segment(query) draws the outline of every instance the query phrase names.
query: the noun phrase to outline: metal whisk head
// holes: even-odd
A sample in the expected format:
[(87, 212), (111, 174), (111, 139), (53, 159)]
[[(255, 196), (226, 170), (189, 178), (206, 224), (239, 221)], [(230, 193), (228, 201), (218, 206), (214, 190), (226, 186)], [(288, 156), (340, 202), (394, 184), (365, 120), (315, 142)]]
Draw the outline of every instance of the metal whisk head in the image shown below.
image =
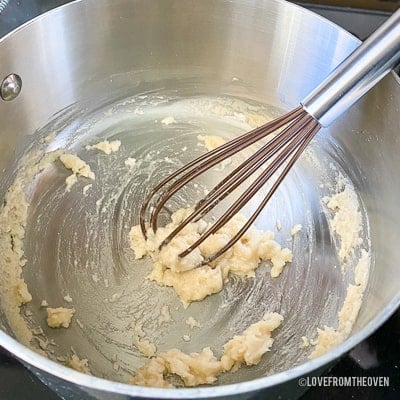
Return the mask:
[[(193, 160), (163, 180), (150, 191), (142, 205), (140, 213), (140, 224), (143, 235), (147, 238), (147, 229), (157, 230), (159, 216), (161, 211), (171, 197), (186, 185), (204, 172), (242, 150), (270, 135), (276, 134), (245, 161), (233, 170), (202, 199), (194, 207), (193, 212), (182, 221), (161, 243), (160, 248), (167, 244), (190, 222), (199, 220), (230, 194), (265, 164), (264, 169), (249, 186), (243, 195), (234, 201), (230, 206), (200, 237), (200, 238), (178, 256), (182, 257), (186, 256), (224, 225), (247, 204), (250, 200), (282, 166), (284, 166), (264, 198), (249, 219), (231, 240), (214, 254), (203, 261), (203, 264), (210, 263), (224, 253), (237, 242), (254, 222), (290, 169), (320, 128), (322, 126), (300, 106), (292, 111), (268, 123), (242, 135)], [(149, 215), (149, 223), (146, 225), (146, 215)], [(154, 197), (156, 202), (151, 204)]]
[[(192, 213), (178, 225), (161, 244), (160, 248), (170, 242), (188, 223), (200, 219), (231, 193), (248, 178), (257, 171), (261, 171), (245, 191), (191, 246), (180, 254), (181, 258), (187, 255), (223, 226), (277, 173), (276, 178), (262, 201), (249, 219), (231, 240), (214, 254), (202, 262), (209, 263), (221, 255), (237, 242), (256, 219), (288, 172), (314, 136), (322, 126), (328, 126), (399, 63), (400, 55), (400, 8), (373, 34), (348, 57), (318, 86), (301, 102), (301, 106), (273, 121), (240, 136), (190, 162), (162, 181), (152, 190), (143, 203), (140, 214), (140, 223), (143, 234), (147, 239), (147, 227), (145, 220), (148, 211), (150, 216), (148, 227), (156, 232), (160, 212), (168, 200), (180, 189), (198, 176), (239, 151), (274, 133), (266, 143), (243, 163), (236, 168), (211, 190), (207, 196), (196, 204)], [(151, 201), (158, 194), (153, 209), (149, 210)]]

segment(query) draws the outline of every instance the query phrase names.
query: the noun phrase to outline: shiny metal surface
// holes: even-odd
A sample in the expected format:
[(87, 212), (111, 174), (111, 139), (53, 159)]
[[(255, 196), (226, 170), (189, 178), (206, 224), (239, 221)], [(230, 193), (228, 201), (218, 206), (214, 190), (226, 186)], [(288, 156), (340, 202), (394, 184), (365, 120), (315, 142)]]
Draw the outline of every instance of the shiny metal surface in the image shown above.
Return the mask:
[(347, 59), (339, 65), (330, 76), (301, 102), (310, 115), (314, 116), (323, 126), (328, 126), (365, 94), (399, 63), (400, 57), (400, 8)]
[(15, 74), (11, 74), (6, 77), (5, 77), (0, 85), (0, 95), (3, 100), (8, 101), (14, 100), (19, 94), (22, 88), (22, 81), (20, 77)]
[[(213, 296), (203, 305), (195, 305), (197, 316), (210, 319), (207, 332), (186, 345), (189, 350), (203, 345), (210, 339), (224, 341), (224, 327), (238, 327), (245, 322), (237, 312), (230, 321), (219, 306), (221, 301), (238, 298), (224, 310), (247, 310), (241, 307), (251, 285), (261, 285), (254, 299), (261, 308), (249, 302), (247, 319), (271, 305), (283, 311), (298, 310), (303, 317), (302, 326), (311, 330), (332, 320), (341, 299), (328, 294), (338, 289), (341, 297), (346, 286), (330, 268), (336, 255), (319, 205), (321, 179), (332, 183), (335, 174), (330, 165), (338, 167), (353, 181), (362, 202), (375, 261), (364, 303), (352, 335), (346, 342), (322, 357), (311, 361), (293, 351), (275, 353), (272, 364), (264, 363), (255, 369), (244, 369), (217, 387), (167, 390), (137, 387), (124, 384), (109, 361), (121, 343), (129, 344), (128, 320), (140, 310), (142, 298), (138, 295), (121, 296), (116, 303), (104, 302), (118, 292), (131, 293), (146, 273), (146, 265), (139, 270), (129, 266), (129, 251), (124, 233), (137, 216), (131, 208), (112, 226), (121, 229), (107, 230), (108, 213), (96, 220), (96, 202), (104, 195), (102, 207), (109, 204), (113, 211), (142, 193), (140, 174), (123, 179), (127, 171), (120, 167), (124, 156), (151, 154), (146, 162), (172, 156), (183, 162), (181, 148), (184, 143), (194, 152), (199, 150), (189, 133), (198, 130), (208, 133), (213, 126), (227, 136), (236, 134), (244, 128), (214, 116), (193, 118), (193, 112), (181, 107), (186, 102), (200, 106), (199, 97), (241, 99), (269, 113), (292, 108), (326, 77), (332, 69), (360, 44), (357, 40), (334, 25), (307, 11), (282, 1), (173, 1), (86, 0), (77, 2), (44, 15), (0, 41), (0, 76), (18, 72), (24, 83), (24, 89), (14, 102), (1, 102), (0, 168), (2, 172), (0, 191), (2, 196), (15, 175), (15, 167), (22, 154), (52, 129), (59, 133), (46, 151), (58, 147), (70, 149), (85, 157), (103, 179), (95, 184), (86, 204), (82, 205), (80, 184), (66, 197), (62, 197), (65, 172), (58, 166), (48, 170), (35, 183), (27, 235), (38, 239), (26, 242), (31, 268), (25, 267), (24, 275), (35, 298), (29, 308), (35, 320), (43, 322), (43, 313), (37, 308), (43, 298), (58, 304), (69, 290), (86, 330), (73, 325), (71, 330), (54, 333), (61, 355), (73, 345), (82, 357), (90, 357), (95, 375), (110, 379), (84, 375), (45, 358), (17, 343), (0, 310), (0, 343), (29, 365), (37, 375), (66, 398), (125, 399), (132, 397), (161, 398), (210, 398), (242, 394), (245, 398), (261, 388), (270, 388), (271, 396), (278, 396), (288, 390), (287, 381), (321, 368), (367, 336), (389, 316), (400, 302), (398, 276), (399, 239), (398, 191), (396, 169), (400, 144), (398, 139), (400, 98), (399, 82), (391, 74), (319, 137), (312, 150), (322, 156), (323, 163), (317, 168), (305, 157), (269, 210), (274, 216), (287, 205), (286, 226), (303, 222), (319, 229), (310, 242), (306, 234), (294, 244), (299, 258), (285, 279), (270, 285), (265, 276), (258, 284), (250, 281), (243, 286), (236, 282), (221, 297)], [(109, 158), (86, 152), (84, 145), (105, 138), (123, 138), (123, 154)], [(151, 287), (144, 298), (155, 315), (163, 301), (171, 302), (171, 293)], [(174, 314), (176, 329), (166, 333), (165, 347), (177, 340), (186, 316), (179, 308)], [(106, 245), (105, 251), (82, 252), (88, 226), (98, 228), (90, 243)], [(183, 120), (179, 132), (152, 122), (170, 113)], [(93, 261), (87, 268), (74, 266), (74, 253)], [(289, 329), (276, 338), (281, 350), (295, 330)], [(132, 365), (138, 361), (127, 346), (121, 355)], [(96, 285), (91, 276), (97, 272), (102, 280), (109, 279), (109, 287)], [(129, 102), (133, 100), (145, 111), (143, 115), (135, 115)], [(290, 201), (300, 186), (307, 196)], [(296, 268), (314, 256), (312, 268)], [(166, 172), (156, 163), (152, 177)], [(317, 315), (312, 324), (307, 323), (308, 315)], [(96, 270), (97, 259), (103, 259), (102, 268)], [(319, 316), (327, 301), (332, 306)], [(104, 335), (112, 331), (114, 323), (116, 328), (115, 336)], [(59, 240), (58, 229), (63, 232), (64, 242)], [(115, 243), (123, 245), (115, 254)], [(102, 327), (110, 316), (112, 324)], [(92, 220), (83, 218), (89, 210)], [(299, 324), (295, 317), (288, 325)], [(293, 349), (299, 345), (294, 336)], [(34, 224), (39, 216), (42, 224)], [(276, 223), (267, 219), (266, 225)], [(56, 206), (43, 208), (43, 204)]]

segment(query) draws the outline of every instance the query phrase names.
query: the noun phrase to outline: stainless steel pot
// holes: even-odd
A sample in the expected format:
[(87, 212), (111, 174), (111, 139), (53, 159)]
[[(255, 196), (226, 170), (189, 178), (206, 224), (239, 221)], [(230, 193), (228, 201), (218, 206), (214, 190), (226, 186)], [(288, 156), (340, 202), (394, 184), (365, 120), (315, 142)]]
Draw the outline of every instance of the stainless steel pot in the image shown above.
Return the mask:
[[(9, 101), (0, 101), (1, 136), (0, 143), (1, 196), (3, 196), (15, 173), (14, 169), (24, 150), (37, 140), (41, 128), (58, 115), (62, 121), (73, 110), (95, 109), (95, 102), (103, 104), (154, 88), (154, 82), (164, 82), (169, 90), (174, 90), (174, 83), (186, 80), (185, 93), (200, 95), (231, 95), (258, 101), (282, 109), (292, 108), (359, 44), (358, 40), (333, 24), (299, 7), (280, 0), (250, 1), (184, 0), (113, 0), (84, 0), (78, 1), (45, 14), (8, 35), (0, 41), (0, 80), (16, 73), (23, 83), (20, 94), (14, 85)], [(348, 172), (363, 200), (369, 219), (373, 258), (370, 281), (359, 316), (350, 339), (323, 356), (278, 373), (263, 377), (249, 378), (238, 383), (192, 389), (157, 389), (132, 386), (79, 373), (41, 356), (16, 341), (0, 307), (0, 343), (33, 370), (35, 374), (65, 398), (126, 399), (136, 397), (159, 398), (208, 398), (240, 395), (247, 398), (255, 391), (268, 388), (271, 395), (277, 396), (287, 393), (289, 381), (305, 374), (313, 374), (364, 339), (386, 320), (400, 303), (399, 263), (400, 217), (398, 210), (399, 188), (397, 170), (400, 147), (399, 135), (400, 81), (393, 73), (359, 102), (323, 136), (335, 157), (349, 166)], [(245, 84), (230, 85), (234, 76)]]

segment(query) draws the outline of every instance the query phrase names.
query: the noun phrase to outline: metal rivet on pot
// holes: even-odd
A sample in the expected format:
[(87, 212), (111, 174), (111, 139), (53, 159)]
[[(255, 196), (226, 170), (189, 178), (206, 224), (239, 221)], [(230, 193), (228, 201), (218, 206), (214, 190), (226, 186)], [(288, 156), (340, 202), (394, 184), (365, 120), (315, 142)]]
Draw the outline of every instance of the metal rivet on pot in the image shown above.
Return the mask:
[(12, 73), (3, 79), (3, 80), (0, 87), (0, 95), (3, 100), (8, 101), (14, 100), (17, 97), (21, 90), (22, 86), (22, 81), (19, 75)]

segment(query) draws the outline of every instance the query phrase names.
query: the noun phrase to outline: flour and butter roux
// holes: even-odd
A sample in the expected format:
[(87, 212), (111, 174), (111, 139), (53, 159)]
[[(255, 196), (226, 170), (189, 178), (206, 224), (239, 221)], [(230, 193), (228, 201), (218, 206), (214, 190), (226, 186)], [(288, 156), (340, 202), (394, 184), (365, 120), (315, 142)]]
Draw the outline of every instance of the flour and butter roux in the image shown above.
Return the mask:
[(155, 234), (149, 231), (149, 238), (145, 240), (139, 226), (134, 226), (130, 232), (131, 245), (137, 259), (149, 254), (153, 261), (153, 269), (148, 278), (163, 286), (170, 286), (175, 290), (186, 308), (190, 302), (201, 300), (210, 295), (221, 291), (229, 273), (245, 277), (253, 277), (257, 268), (263, 260), (271, 261), (271, 277), (278, 277), (287, 263), (291, 262), (293, 256), (290, 249), (281, 247), (274, 239), (274, 235), (272, 231), (263, 232), (252, 226), (235, 245), (215, 261), (210, 264), (201, 265), (207, 256), (211, 256), (226, 244), (239, 230), (247, 220), (244, 216), (236, 215), (218, 231), (205, 240), (202, 244), (186, 257), (180, 259), (179, 254), (196, 241), (206, 229), (208, 224), (203, 220), (190, 223), (167, 245), (160, 250), (158, 248), (163, 239), (179, 225), (191, 211), (190, 209), (180, 209), (171, 216), (172, 222), (165, 226), (158, 229)]
[(59, 307), (55, 308), (47, 307), (46, 312), (47, 310), (47, 323), (49, 327), (54, 328), (61, 328), (59, 327), (67, 328), (69, 327), (73, 316), (75, 312), (75, 308), (69, 308)]
[[(190, 224), (168, 245), (158, 251), (159, 244), (189, 213), (190, 209), (180, 209), (173, 214), (171, 222), (148, 236), (145, 241), (138, 226), (128, 227), (130, 244), (136, 258), (151, 257), (153, 267), (147, 279), (158, 285), (171, 287), (186, 309), (192, 302), (200, 301), (222, 290), (230, 274), (246, 278), (254, 278), (256, 270), (263, 261), (267, 262), (268, 271), (272, 279), (278, 278), (285, 268), (291, 268), (293, 253), (275, 240), (273, 232), (265, 232), (253, 227), (225, 254), (210, 264), (202, 265), (203, 261), (229, 241), (246, 221), (244, 215), (236, 215), (223, 227), (183, 260), (177, 256), (197, 239), (207, 227), (207, 222), (201, 220)], [(21, 162), (20, 170), (5, 196), (0, 212), (0, 248), (3, 258), (1, 266), (0, 291), (2, 306), (12, 331), (21, 343), (49, 354), (52, 341), (42, 336), (43, 332), (28, 325), (20, 309), (33, 299), (22, 275), (26, 262), (24, 254), (25, 228), (29, 206), (27, 195), (29, 185), (46, 166), (55, 165), (71, 172), (65, 180), (64, 190), (69, 193), (80, 179), (85, 185), (81, 191), (84, 200), (98, 182), (92, 168), (98, 173), (94, 163), (84, 161), (86, 152), (78, 155), (58, 150), (46, 155), (32, 154)], [(134, 373), (130, 382), (137, 385), (171, 387), (175, 386), (175, 380), (170, 380), (170, 374), (177, 376), (185, 386), (216, 383), (221, 374), (235, 371), (244, 366), (256, 365), (267, 352), (273, 350), (273, 332), (284, 323), (285, 313), (267, 312), (260, 321), (254, 320), (219, 348), (213, 348), (211, 344), (188, 354), (174, 347), (164, 350), (147, 328), (133, 320), (129, 328), (129, 345), (135, 355), (145, 357), (146, 363)], [(370, 254), (363, 246), (360, 234), (362, 222), (357, 197), (351, 185), (344, 185), (338, 190), (322, 199), (326, 209), (331, 215), (330, 224), (332, 236), (338, 240), (338, 256), (343, 268), (355, 257), (358, 261), (354, 269), (354, 280), (349, 286), (338, 316), (337, 325), (319, 327), (313, 340), (303, 336), (300, 346), (309, 358), (315, 358), (344, 341), (350, 334), (360, 308), (368, 277)], [(42, 323), (50, 327), (50, 331), (62, 334), (76, 324), (83, 330), (85, 325), (75, 316), (80, 313), (73, 308), (75, 296), (66, 295), (62, 298), (71, 306), (51, 308), (47, 302), (42, 302)], [(254, 127), (266, 122), (267, 118), (254, 112), (245, 112), (241, 105), (238, 112), (233, 111), (235, 103), (227, 108), (221, 102), (208, 108), (215, 115), (226, 116)], [(119, 140), (105, 141), (86, 146), (87, 154), (105, 158), (101, 152), (114, 158), (125, 149)], [(204, 321), (199, 322), (197, 313), (183, 321), (189, 332), (180, 333), (177, 343), (188, 342), (205, 327)], [(90, 373), (89, 359), (79, 357), (73, 350), (72, 354), (56, 358), (61, 362), (81, 372)], [(164, 304), (156, 318), (156, 330), (166, 329), (175, 322), (170, 307)], [(201, 146), (211, 150), (224, 143), (225, 139), (215, 135), (200, 134), (197, 138)], [(127, 173), (134, 174), (141, 160), (125, 153), (121, 165)], [(158, 121), (164, 130), (174, 128), (180, 118), (168, 115)], [(290, 231), (288, 240), (294, 241), (308, 229), (296, 223)], [(276, 229), (281, 232), (286, 231), (280, 220), (276, 220)], [(138, 106), (133, 113), (139, 117), (146, 113)]]
[(258, 364), (262, 356), (269, 351), (274, 341), (271, 335), (274, 330), (278, 328), (284, 319), (279, 313), (268, 313), (259, 321), (251, 325), (240, 335), (236, 335), (223, 346), (223, 352), (221, 358), (217, 359), (210, 347), (203, 348), (200, 352), (187, 354), (175, 348), (161, 353), (139, 369), (131, 380), (133, 384), (145, 386), (170, 388), (175, 386), (168, 380), (167, 375), (173, 374), (181, 379), (185, 386), (195, 386), (205, 384), (212, 384), (216, 382), (219, 375), (230, 371), (235, 372), (243, 365), (249, 366)]
[(360, 253), (357, 264), (354, 269), (354, 283), (349, 284), (343, 304), (338, 314), (337, 328), (326, 326), (317, 329), (317, 335), (313, 343), (316, 346), (309, 356), (312, 359), (324, 354), (344, 341), (350, 334), (361, 307), (363, 295), (367, 286), (371, 261), (370, 253), (364, 248), (360, 235), (362, 220), (361, 213), (359, 208), (356, 194), (343, 177), (339, 174), (337, 181), (338, 191), (331, 196), (327, 196), (322, 199), (323, 203), (332, 211), (334, 215), (330, 222), (331, 228), (339, 239), (340, 243), (338, 255), (342, 263), (342, 270), (347, 266), (346, 262), (356, 250)]
[(72, 154), (61, 154), (59, 158), (65, 167), (73, 172), (65, 179), (66, 187), (65, 191), (69, 192), (74, 184), (78, 181), (77, 176), (81, 176), (93, 180), (95, 179), (95, 175), (88, 164), (76, 155)]

